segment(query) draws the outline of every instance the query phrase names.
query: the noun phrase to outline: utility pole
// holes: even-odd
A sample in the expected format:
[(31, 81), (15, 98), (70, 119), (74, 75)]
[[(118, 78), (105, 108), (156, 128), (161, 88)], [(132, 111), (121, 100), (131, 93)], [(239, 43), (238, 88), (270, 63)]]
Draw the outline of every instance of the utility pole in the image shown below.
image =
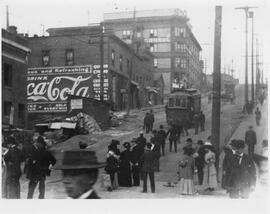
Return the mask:
[(249, 11), (249, 16), (252, 20), (252, 34), (251, 49), (251, 76), (251, 95), (252, 103), (254, 104), (254, 77), (254, 13), (252, 10), (250, 13)]
[(7, 30), (9, 26), (9, 9), (7, 4), (6, 6), (6, 26)]
[(260, 85), (259, 87), (259, 59), (258, 61), (259, 55), (258, 38), (256, 38), (256, 89), (255, 87), (256, 93), (256, 99), (258, 99), (258, 95), (259, 89)]
[(128, 89), (127, 87), (128, 98), (127, 115), (129, 115), (131, 106), (132, 93), (131, 92), (131, 82), (133, 70), (133, 64), (134, 66), (133, 59), (133, 54), (135, 54), (136, 46), (135, 41), (135, 37), (136, 29), (135, 31), (136, 23), (136, 19), (135, 21), (136, 13), (136, 9), (134, 6), (133, 17), (133, 22), (132, 33), (132, 37), (131, 41), (132, 49), (133, 52), (131, 58), (131, 62), (129, 63), (128, 74)]
[(245, 104), (247, 104), (249, 98), (248, 93), (248, 10), (252, 8), (257, 8), (255, 7), (251, 7), (245, 6), (247, 7), (239, 7), (234, 9), (240, 9), (245, 11), (246, 18), (245, 21), (245, 32), (246, 36), (245, 41)]
[(100, 101), (104, 101), (104, 92), (103, 88), (104, 84), (104, 74), (103, 70), (104, 58), (104, 38), (103, 40), (104, 34), (104, 24), (102, 21), (100, 24)]
[(214, 55), (213, 76), (213, 92), (212, 113), (212, 123), (211, 138), (211, 142), (213, 145), (215, 149), (216, 153), (216, 167), (218, 172), (219, 161), (220, 139), (220, 97), (221, 91), (220, 93), (221, 87), (221, 35), (222, 13), (222, 6), (216, 6), (215, 9), (215, 26), (214, 47)]

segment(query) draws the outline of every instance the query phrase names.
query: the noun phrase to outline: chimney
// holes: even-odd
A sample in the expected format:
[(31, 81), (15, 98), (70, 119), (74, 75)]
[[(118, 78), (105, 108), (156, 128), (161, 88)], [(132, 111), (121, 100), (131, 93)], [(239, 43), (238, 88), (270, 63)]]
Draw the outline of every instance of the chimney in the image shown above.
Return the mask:
[(13, 34), (17, 34), (17, 27), (15, 26), (8, 26), (7, 30), (8, 32)]

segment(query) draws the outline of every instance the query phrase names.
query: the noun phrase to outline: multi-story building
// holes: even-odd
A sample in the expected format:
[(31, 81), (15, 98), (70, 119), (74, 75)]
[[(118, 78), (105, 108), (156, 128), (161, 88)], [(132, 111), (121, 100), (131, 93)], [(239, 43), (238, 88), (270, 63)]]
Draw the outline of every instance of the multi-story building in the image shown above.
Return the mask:
[[(83, 27), (55, 28), (48, 29), (49, 36), (36, 37), (36, 36), (29, 38), (29, 46), (32, 51), (29, 61), (27, 96), (28, 96), (28, 113), (30, 121), (35, 121), (46, 115), (50, 117), (67, 113), (67, 93), (91, 98), (100, 99), (101, 93), (101, 71), (100, 67), (102, 58), (103, 63), (104, 79), (103, 77), (104, 100), (114, 104), (115, 109), (122, 110), (127, 108), (128, 100), (128, 89), (131, 93), (131, 108), (146, 106), (151, 96), (152, 90), (146, 87), (154, 85), (153, 74), (153, 55), (147, 51), (139, 55), (118, 37), (110, 33), (104, 32), (101, 41), (101, 32), (102, 28), (99, 26), (87, 26)], [(131, 79), (131, 84), (128, 83)]]
[(173, 87), (178, 87), (182, 84), (186, 87), (193, 87), (200, 88), (203, 68), (200, 59), (200, 55), (201, 47), (199, 43), (192, 32), (192, 28), (185, 12), (179, 9), (163, 9), (159, 10), (152, 10), (111, 13), (104, 13), (104, 20), (105, 28), (112, 30), (115, 34), (117, 36), (128, 44), (135, 43), (137, 51), (146, 47), (154, 54), (154, 78), (157, 79), (162, 74), (165, 84), (165, 94), (170, 93)]
[(30, 50), (28, 46), (27, 41), (22, 35), (17, 33), (17, 28), (14, 26), (9, 26), (6, 30), (2, 28), (2, 128), (9, 127), (21, 128), (25, 128), (26, 122), (26, 78), (28, 59), (28, 55), (30, 54)]

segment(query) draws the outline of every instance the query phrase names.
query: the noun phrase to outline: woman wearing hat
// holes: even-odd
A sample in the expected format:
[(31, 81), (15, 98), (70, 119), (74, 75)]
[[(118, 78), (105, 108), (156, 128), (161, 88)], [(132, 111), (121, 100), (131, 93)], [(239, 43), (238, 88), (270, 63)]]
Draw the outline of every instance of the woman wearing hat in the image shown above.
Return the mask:
[(215, 165), (216, 160), (215, 153), (211, 150), (213, 150), (213, 147), (211, 143), (207, 141), (206, 143), (205, 141), (204, 147), (206, 154), (205, 152), (204, 162), (205, 160), (204, 169), (204, 173), (203, 171), (204, 176), (203, 180), (203, 184), (205, 191), (214, 191), (215, 188), (217, 188), (217, 175)]
[(111, 187), (107, 190), (112, 191), (112, 189), (117, 189), (118, 187), (118, 176), (117, 172), (119, 171), (119, 164), (120, 150), (116, 147), (121, 143), (117, 140), (112, 140), (111, 144), (108, 147), (108, 152), (106, 156), (106, 164), (105, 169), (106, 173), (110, 175)]
[(194, 185), (193, 178), (195, 167), (195, 162), (193, 157), (192, 156), (192, 155), (194, 151), (192, 148), (184, 147), (183, 150), (184, 150), (184, 154), (181, 158), (178, 163), (178, 171), (180, 182), (180, 194), (185, 195), (191, 195), (195, 193), (195, 189)]
[(131, 173), (131, 159), (132, 155), (130, 150), (131, 146), (129, 142), (125, 142), (123, 145), (123, 146), (125, 149), (125, 150), (121, 152), (120, 157), (120, 165), (118, 181), (119, 181), (119, 186), (127, 187), (131, 187), (132, 186)]

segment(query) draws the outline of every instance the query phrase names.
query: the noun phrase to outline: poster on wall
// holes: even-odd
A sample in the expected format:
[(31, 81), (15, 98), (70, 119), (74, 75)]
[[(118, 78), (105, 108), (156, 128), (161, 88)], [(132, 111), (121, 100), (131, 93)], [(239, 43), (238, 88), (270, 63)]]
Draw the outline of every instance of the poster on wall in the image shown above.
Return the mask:
[[(27, 109), (29, 113), (41, 112), (67, 112), (67, 103), (68, 95), (74, 95), (84, 97), (91, 97), (96, 99), (100, 99), (100, 65), (85, 65), (83, 66), (76, 66), (54, 67), (29, 68), (27, 74)], [(107, 76), (108, 72), (107, 65), (104, 65), (104, 80), (103, 84), (104, 88), (104, 100), (108, 98), (108, 78)]]

